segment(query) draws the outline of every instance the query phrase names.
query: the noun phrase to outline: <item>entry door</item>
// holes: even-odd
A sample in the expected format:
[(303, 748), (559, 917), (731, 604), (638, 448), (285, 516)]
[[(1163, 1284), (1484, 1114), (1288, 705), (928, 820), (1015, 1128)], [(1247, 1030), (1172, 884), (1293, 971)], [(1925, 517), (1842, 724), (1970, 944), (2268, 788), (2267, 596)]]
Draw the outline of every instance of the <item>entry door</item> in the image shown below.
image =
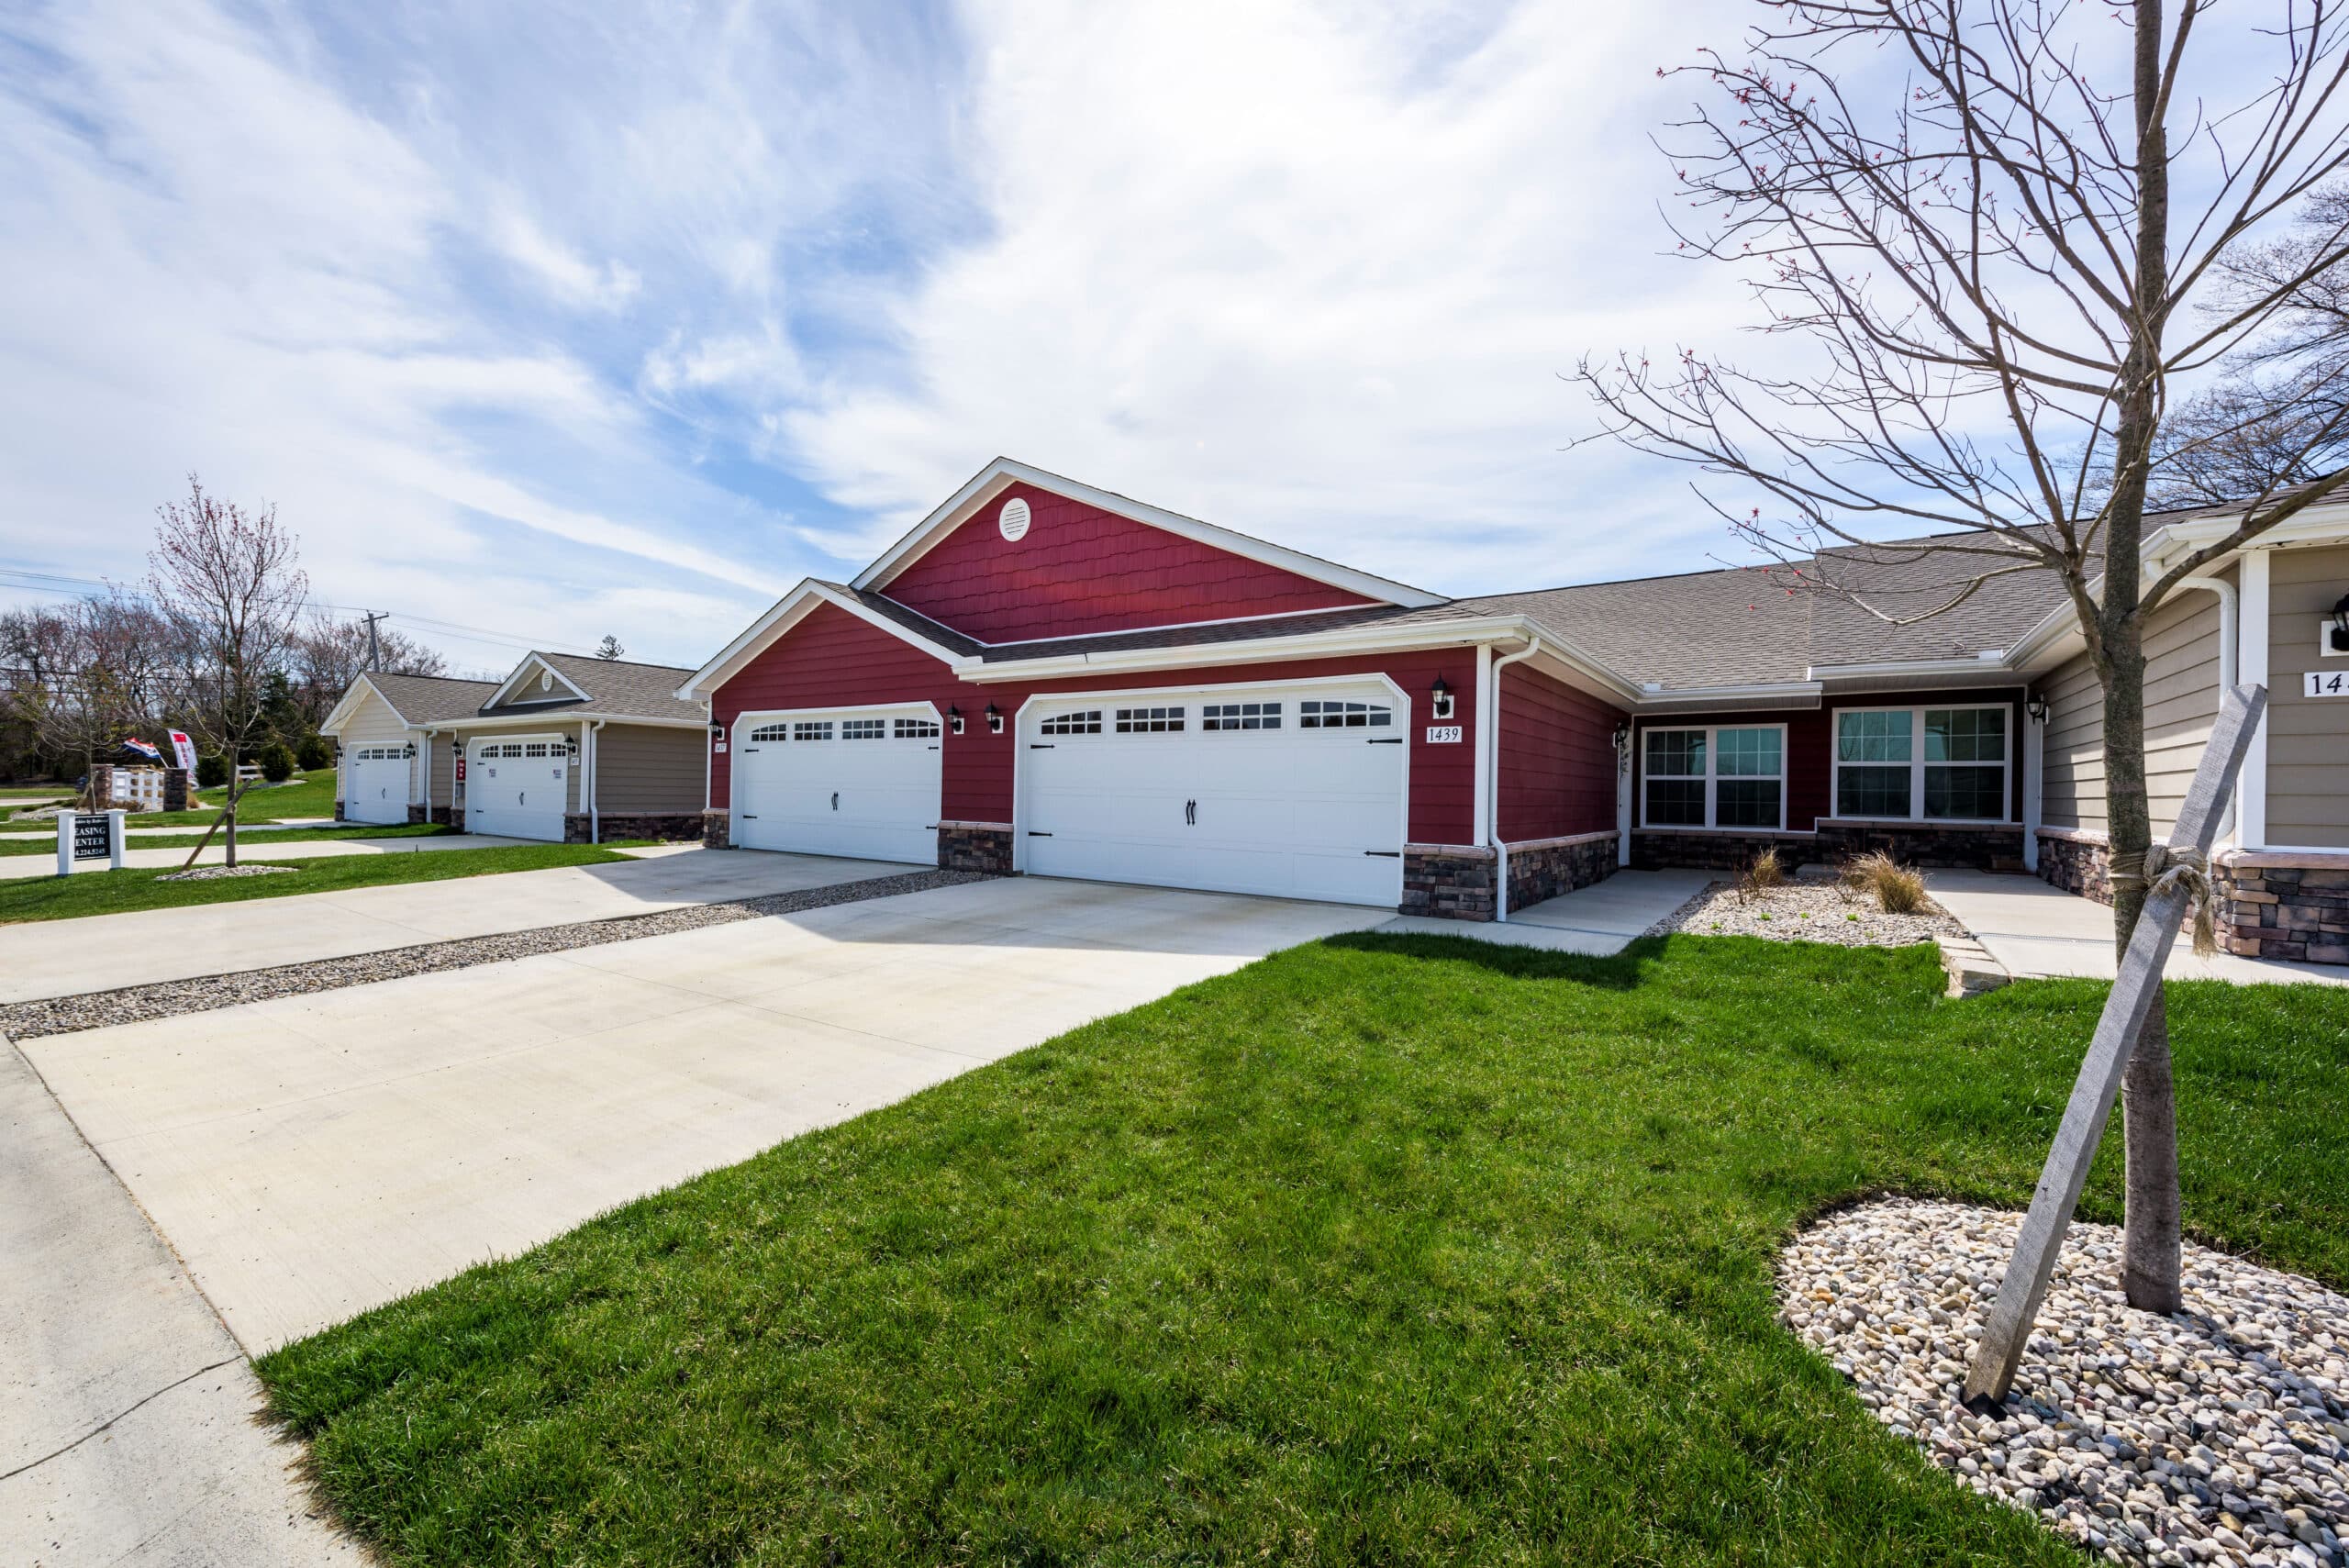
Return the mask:
[(732, 771), (734, 842), (741, 847), (935, 865), (942, 778), (941, 727), (932, 713), (845, 711), (744, 720), (737, 731)]
[(475, 741), (471, 748), (466, 785), (465, 826), (469, 832), (561, 842), (563, 838), (568, 790), (567, 745), (559, 736)]
[(1400, 902), (1405, 761), (1403, 715), (1384, 685), (1155, 695), (1147, 698), (1068, 700), (1030, 706), (1023, 737), (1024, 863), (1034, 873), (1392, 906)]
[(363, 746), (343, 752), (345, 819), (370, 824), (403, 824), (406, 823), (409, 789), (409, 762), (400, 746)]

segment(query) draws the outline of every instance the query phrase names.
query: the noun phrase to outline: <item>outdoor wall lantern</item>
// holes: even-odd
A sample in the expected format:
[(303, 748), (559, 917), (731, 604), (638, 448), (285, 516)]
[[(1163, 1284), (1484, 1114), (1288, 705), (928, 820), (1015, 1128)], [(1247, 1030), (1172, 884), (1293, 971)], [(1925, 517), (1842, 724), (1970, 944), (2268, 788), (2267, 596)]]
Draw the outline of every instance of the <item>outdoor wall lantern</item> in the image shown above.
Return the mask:
[(1004, 716), (994, 703), (990, 702), (985, 711), (985, 715), (989, 731), (993, 733), (1001, 733), (1004, 726)]
[(402, 754), (404, 759), (412, 760), (416, 755), (416, 747), (413, 742), (405, 744)]
[(1628, 723), (1619, 723), (1612, 731), (1611, 743), (1617, 753), (1627, 753), (1630, 748), (1631, 737), (1631, 726)]
[(947, 715), (950, 732), (957, 736), (964, 733), (964, 717), (958, 706), (950, 705)]
[(2046, 696), (2043, 694), (2031, 695), (2026, 705), (2027, 715), (2033, 723), (2044, 725), (2049, 717), (2050, 705)]
[(726, 733), (726, 727), (723, 722), (713, 720), (708, 727), (709, 732), (713, 738), (722, 739)]
[(1432, 696), (1432, 717), (1441, 720), (1453, 718), (1454, 712), (1454, 701), (1453, 693), (1447, 682), (1440, 674), (1436, 679), (1431, 689)]
[(2332, 612), (2332, 626), (2330, 633), (2329, 647), (2334, 652), (2349, 652), (2349, 594), (2344, 594), (2335, 604)]

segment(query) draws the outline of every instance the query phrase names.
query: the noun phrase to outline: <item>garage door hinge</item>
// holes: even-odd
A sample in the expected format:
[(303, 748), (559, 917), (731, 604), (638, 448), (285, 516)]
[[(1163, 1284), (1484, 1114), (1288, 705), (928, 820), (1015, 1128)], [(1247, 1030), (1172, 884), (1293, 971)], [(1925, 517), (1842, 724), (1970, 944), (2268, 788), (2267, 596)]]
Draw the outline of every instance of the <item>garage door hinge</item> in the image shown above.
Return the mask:
[(1364, 855), (1384, 858), (1400, 858), (1402, 851), (1388, 851), (1370, 850), (1364, 851)]

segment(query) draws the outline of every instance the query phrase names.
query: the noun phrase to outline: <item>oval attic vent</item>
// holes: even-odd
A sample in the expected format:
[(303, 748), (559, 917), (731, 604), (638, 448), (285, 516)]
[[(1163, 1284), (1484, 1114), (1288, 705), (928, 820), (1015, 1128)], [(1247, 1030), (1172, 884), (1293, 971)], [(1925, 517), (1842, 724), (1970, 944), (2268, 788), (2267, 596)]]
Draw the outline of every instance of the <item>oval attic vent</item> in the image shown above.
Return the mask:
[(1005, 540), (1016, 542), (1022, 539), (1029, 529), (1031, 518), (1029, 503), (1024, 499), (1016, 497), (1005, 503), (999, 514), (998, 529)]
[(551, 691), (553, 684), (553, 678), (551, 671), (542, 671), (540, 685), (542, 691)]

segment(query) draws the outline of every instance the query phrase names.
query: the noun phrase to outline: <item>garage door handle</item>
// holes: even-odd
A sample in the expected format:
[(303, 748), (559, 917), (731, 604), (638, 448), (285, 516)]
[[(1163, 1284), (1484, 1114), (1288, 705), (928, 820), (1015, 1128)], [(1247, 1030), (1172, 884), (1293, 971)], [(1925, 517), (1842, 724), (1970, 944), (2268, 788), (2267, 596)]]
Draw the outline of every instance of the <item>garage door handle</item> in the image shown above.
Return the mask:
[(1388, 739), (1373, 739), (1366, 741), (1367, 744), (1376, 745), (1386, 744), (1399, 745), (1404, 743), (1400, 738), (1390, 738)]
[(755, 814), (751, 814), (744, 813), (740, 815), (744, 820), (753, 820), (757, 819)]
[(1367, 850), (1363, 852), (1368, 856), (1386, 858), (1400, 858), (1402, 851), (1388, 851)]
[(1055, 745), (1052, 743), (1030, 743), (1030, 749), (1038, 750), (1050, 749), (1055, 749)]
[(838, 792), (832, 792), (830, 798), (830, 807), (834, 812), (839, 809), (840, 795)]
[(1029, 830), (1027, 836), (1033, 837), (1049, 837), (1055, 836), (1050, 831)]

